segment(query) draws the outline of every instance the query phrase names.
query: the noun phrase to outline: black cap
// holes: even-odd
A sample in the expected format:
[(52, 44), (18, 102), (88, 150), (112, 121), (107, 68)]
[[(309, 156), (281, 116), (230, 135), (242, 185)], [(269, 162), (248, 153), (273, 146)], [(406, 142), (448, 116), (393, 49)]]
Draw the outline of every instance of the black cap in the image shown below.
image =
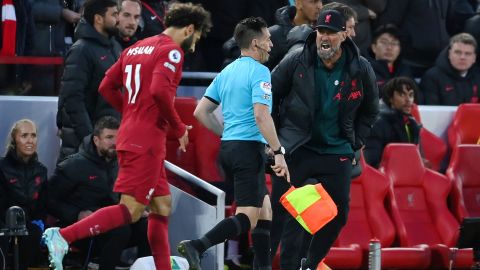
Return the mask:
[(324, 28), (329, 29), (336, 32), (345, 31), (346, 31), (346, 21), (344, 16), (339, 12), (335, 10), (325, 10), (320, 12), (315, 29)]

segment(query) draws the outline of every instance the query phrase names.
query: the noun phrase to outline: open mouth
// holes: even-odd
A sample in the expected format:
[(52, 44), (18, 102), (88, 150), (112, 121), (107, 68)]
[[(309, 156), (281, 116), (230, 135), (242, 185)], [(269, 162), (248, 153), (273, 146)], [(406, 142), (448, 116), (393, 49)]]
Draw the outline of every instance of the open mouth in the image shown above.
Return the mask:
[(320, 46), (322, 50), (330, 50), (331, 46), (329, 43), (323, 42), (325, 43), (321, 43), (321, 46)]

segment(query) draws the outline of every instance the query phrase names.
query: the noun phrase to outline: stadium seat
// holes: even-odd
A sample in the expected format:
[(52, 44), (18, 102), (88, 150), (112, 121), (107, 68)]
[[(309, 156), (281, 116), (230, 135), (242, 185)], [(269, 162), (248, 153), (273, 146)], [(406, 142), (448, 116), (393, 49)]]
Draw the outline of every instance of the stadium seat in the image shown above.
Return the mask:
[(451, 181), (441, 174), (425, 168), (422, 161), (417, 146), (410, 144), (389, 144), (384, 150), (380, 168), (391, 181), (391, 186), (387, 208), (389, 209), (398, 235), (400, 246), (410, 246), (422, 244), (426, 244), (432, 249), (432, 268), (449, 268), (451, 258), (454, 269), (469, 269), (473, 261), (473, 254), (472, 249), (454, 249), (458, 236), (459, 224), (447, 206), (447, 197), (451, 189)]
[[(442, 168), (442, 163), (444, 159), (448, 149), (446, 143), (442, 139), (431, 132), (425, 128), (422, 127), (420, 131), (420, 141), (422, 151), (424, 156), (431, 164), (431, 169), (439, 172)], [(418, 107), (418, 105), (414, 104), (412, 110), (412, 115), (418, 123), (422, 123), (420, 113)]]
[(451, 124), (448, 130), (448, 139), (449, 145), (453, 151), (459, 144), (476, 144), (479, 138), (480, 134), (480, 127), (479, 123), (480, 115), (480, 104), (460, 104), (454, 116)]
[(186, 153), (178, 150), (179, 142), (171, 133), (168, 134), (167, 145), (167, 160), (204, 180), (211, 182), (223, 181), (217, 165), (217, 159), (220, 143), (220, 138), (206, 128), (195, 119), (193, 113), (197, 104), (197, 100), (193, 97), (175, 97), (175, 107), (180, 117), (185, 124), (194, 126), (189, 132), (189, 142)]
[(450, 196), (450, 203), (452, 211), (460, 223), (466, 217), (480, 217), (480, 167), (477, 163), (480, 159), (480, 145), (459, 145), (455, 150), (452, 155), (449, 166), (446, 173), (447, 177), (453, 181), (453, 187)]
[[(389, 182), (384, 175), (365, 163), (363, 156), (360, 160), (363, 169), (362, 174), (351, 182), (351, 196), (349, 217), (345, 226), (339, 236), (334, 247), (333, 246), (326, 258), (326, 263), (334, 269), (367, 267), (368, 261), (368, 255), (369, 243), (371, 239), (375, 238), (379, 240), (382, 247), (381, 252), (382, 264), (382, 268), (409, 269), (425, 269), (429, 267), (430, 263), (430, 251), (426, 245), (419, 246), (399, 247), (391, 247), (394, 242), (395, 236), (395, 228), (393, 223), (388, 215), (384, 205), (389, 189)], [(359, 258), (353, 257), (358, 254), (362, 257)]]

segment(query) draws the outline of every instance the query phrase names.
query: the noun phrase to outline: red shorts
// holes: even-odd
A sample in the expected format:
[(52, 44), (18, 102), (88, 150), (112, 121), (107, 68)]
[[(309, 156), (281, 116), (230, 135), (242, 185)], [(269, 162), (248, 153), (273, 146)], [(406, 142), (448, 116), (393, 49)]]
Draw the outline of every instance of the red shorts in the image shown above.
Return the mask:
[(150, 149), (145, 152), (141, 153), (126, 151), (117, 151), (119, 164), (119, 171), (117, 179), (115, 183), (114, 190), (116, 192), (133, 196), (141, 204), (148, 205), (153, 197), (160, 196), (165, 196), (170, 194), (169, 186), (167, 181), (164, 164), (165, 155), (160, 153), (156, 154)]

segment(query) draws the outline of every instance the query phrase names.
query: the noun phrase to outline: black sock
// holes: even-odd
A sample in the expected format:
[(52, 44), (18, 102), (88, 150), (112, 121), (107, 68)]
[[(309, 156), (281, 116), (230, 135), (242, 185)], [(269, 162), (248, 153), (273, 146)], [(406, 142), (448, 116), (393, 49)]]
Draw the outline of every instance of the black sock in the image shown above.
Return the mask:
[(242, 233), (248, 232), (250, 229), (250, 222), (248, 216), (242, 213), (236, 215), (225, 219), (220, 222), (213, 228), (202, 237), (202, 238), (192, 241), (192, 245), (201, 253), (205, 252), (210, 247), (223, 242), (228, 239), (232, 238)]
[(271, 221), (269, 220), (258, 220), (257, 225), (252, 231), (251, 236), (255, 255), (254, 256), (254, 269), (262, 269), (263, 267), (267, 267), (271, 265), (270, 237)]

